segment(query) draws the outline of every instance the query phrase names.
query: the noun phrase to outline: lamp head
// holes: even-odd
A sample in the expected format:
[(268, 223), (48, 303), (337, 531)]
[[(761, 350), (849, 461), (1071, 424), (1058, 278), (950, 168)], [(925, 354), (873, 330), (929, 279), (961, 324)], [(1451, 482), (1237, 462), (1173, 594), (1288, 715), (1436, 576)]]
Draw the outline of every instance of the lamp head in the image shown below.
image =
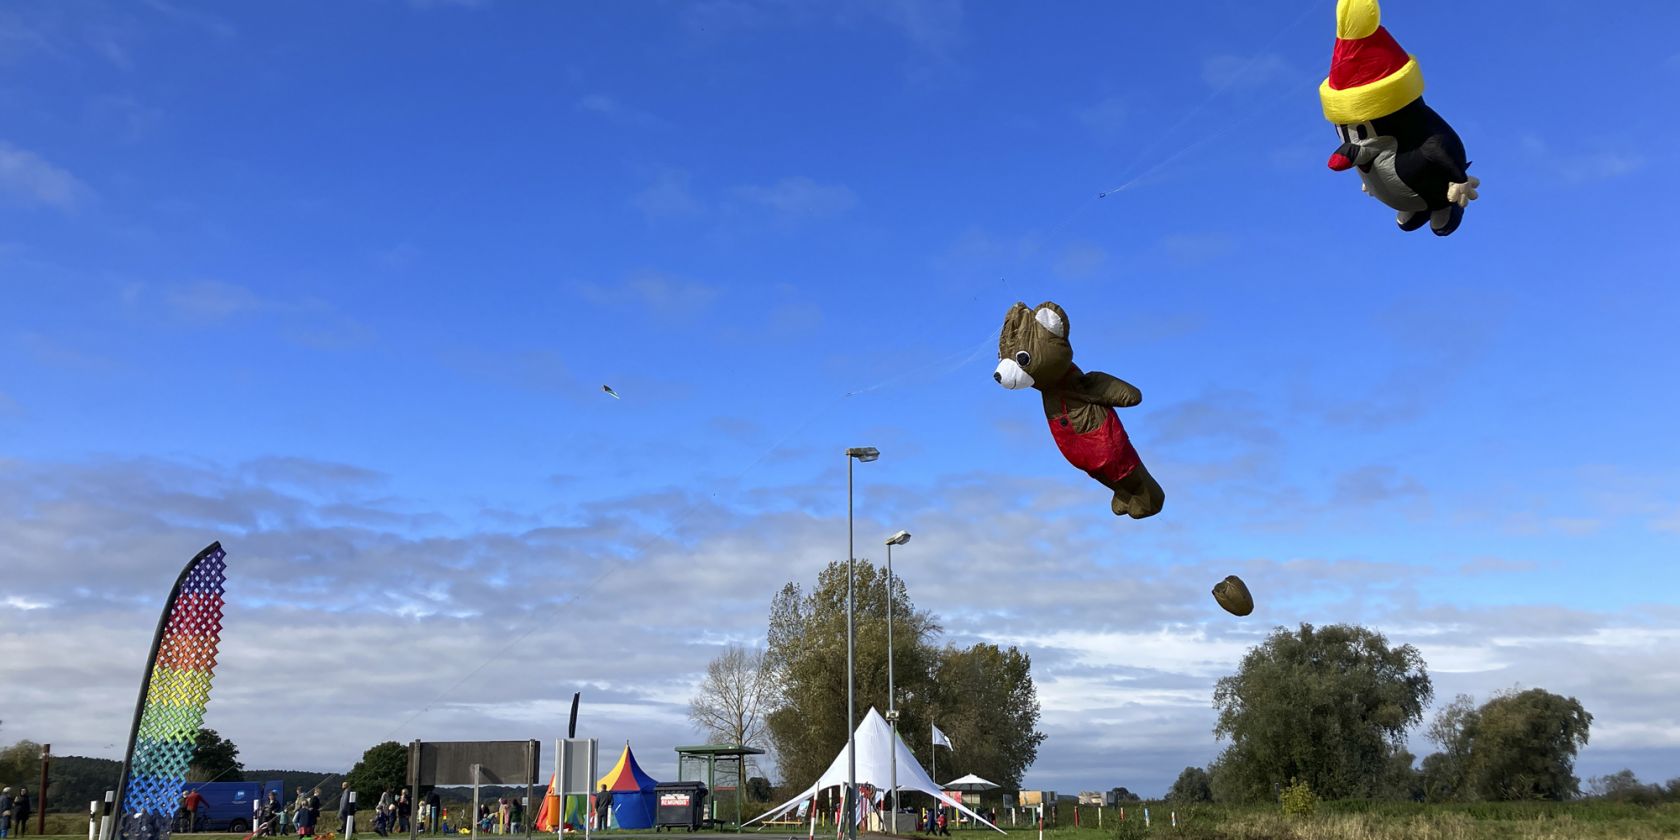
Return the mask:
[(905, 530), (901, 530), (886, 540), (886, 545), (905, 545), (911, 538), (911, 533)]
[(861, 462), (870, 462), (878, 459), (880, 454), (877, 448), (871, 447), (855, 447), (845, 450), (848, 457), (856, 458)]

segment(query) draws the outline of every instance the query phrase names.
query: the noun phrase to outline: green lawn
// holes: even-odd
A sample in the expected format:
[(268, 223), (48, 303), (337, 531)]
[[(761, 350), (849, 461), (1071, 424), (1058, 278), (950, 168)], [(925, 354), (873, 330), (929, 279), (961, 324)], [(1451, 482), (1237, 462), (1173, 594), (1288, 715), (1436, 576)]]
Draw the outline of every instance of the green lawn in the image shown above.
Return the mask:
[[(1078, 829), (1065, 827), (1045, 830), (1044, 840), (1132, 840), (1136, 838), (1172, 838), (1176, 840), (1601, 840), (1644, 840), (1648, 838), (1680, 838), (1680, 804), (1647, 807), (1599, 802), (1557, 803), (1475, 803), (1457, 804), (1322, 802), (1317, 813), (1309, 817), (1285, 817), (1276, 806), (1173, 806), (1149, 803), (1150, 826), (1143, 826), (1142, 805), (1128, 806), (1126, 822), (1114, 821), (1114, 811), (1105, 812), (1101, 831), (1092, 823)], [(1012, 840), (1037, 840), (1037, 829), (1010, 829)], [(1175, 811), (1179, 826), (1171, 825)]]
[[(1044, 830), (1044, 840), (1330, 840), (1646, 840), (1650, 838), (1680, 838), (1680, 803), (1649, 807), (1601, 802), (1424, 804), (1418, 803), (1326, 802), (1310, 817), (1284, 817), (1275, 805), (1238, 807), (1210, 805), (1176, 807), (1158, 803), (1148, 803), (1152, 823), (1146, 828), (1143, 823), (1143, 804), (1128, 805), (1126, 821), (1118, 821), (1116, 811), (1105, 811), (1100, 830), (1093, 813), (1082, 814), (1083, 828), (1059, 827)], [(80, 815), (50, 815), (46, 840), (86, 840), (86, 817)], [(747, 831), (768, 838), (805, 837), (805, 831), (778, 826), (759, 832)], [(1037, 840), (1038, 829), (1024, 826), (1012, 828), (1003, 820), (1011, 840)], [(958, 828), (952, 832), (966, 840), (978, 840), (996, 833), (983, 829)], [(192, 840), (241, 840), (242, 834), (196, 834)], [(657, 836), (647, 832), (606, 832), (620, 838)], [(372, 832), (358, 832), (357, 840), (379, 840)], [(832, 826), (819, 829), (818, 838), (832, 838)], [(1171, 825), (1176, 811), (1178, 826)]]

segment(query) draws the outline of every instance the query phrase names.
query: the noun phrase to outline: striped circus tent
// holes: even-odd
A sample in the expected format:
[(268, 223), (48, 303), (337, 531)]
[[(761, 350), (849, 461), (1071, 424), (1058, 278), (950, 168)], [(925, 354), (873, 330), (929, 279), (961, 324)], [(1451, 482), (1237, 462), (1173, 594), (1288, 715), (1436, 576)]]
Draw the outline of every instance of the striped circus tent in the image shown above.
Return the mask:
[(628, 829), (644, 829), (654, 827), (657, 799), (655, 793), (656, 781), (639, 767), (627, 741), (623, 752), (611, 770), (596, 781), (597, 796), (602, 787), (611, 792), (611, 813), (614, 827)]

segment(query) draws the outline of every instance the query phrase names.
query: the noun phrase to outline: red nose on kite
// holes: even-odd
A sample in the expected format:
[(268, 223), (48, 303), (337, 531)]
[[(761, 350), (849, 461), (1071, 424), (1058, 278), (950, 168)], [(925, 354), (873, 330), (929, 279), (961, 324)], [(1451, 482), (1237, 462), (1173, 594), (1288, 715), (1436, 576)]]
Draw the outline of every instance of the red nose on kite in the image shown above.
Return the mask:
[(1353, 167), (1354, 163), (1352, 159), (1338, 151), (1330, 157), (1328, 163), (1329, 168), (1335, 171), (1344, 171)]

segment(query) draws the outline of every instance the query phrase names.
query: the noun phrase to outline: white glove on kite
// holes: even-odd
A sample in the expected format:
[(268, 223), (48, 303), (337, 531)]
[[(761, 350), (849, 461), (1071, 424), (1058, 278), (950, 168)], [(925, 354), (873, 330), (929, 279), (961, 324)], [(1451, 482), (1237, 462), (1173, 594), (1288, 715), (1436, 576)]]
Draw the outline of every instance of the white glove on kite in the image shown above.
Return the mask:
[(1463, 183), (1449, 183), (1447, 190), (1447, 198), (1449, 202), (1463, 208), (1479, 197), (1478, 188), (1480, 184), (1480, 179), (1473, 176), (1467, 176), (1467, 181)]

